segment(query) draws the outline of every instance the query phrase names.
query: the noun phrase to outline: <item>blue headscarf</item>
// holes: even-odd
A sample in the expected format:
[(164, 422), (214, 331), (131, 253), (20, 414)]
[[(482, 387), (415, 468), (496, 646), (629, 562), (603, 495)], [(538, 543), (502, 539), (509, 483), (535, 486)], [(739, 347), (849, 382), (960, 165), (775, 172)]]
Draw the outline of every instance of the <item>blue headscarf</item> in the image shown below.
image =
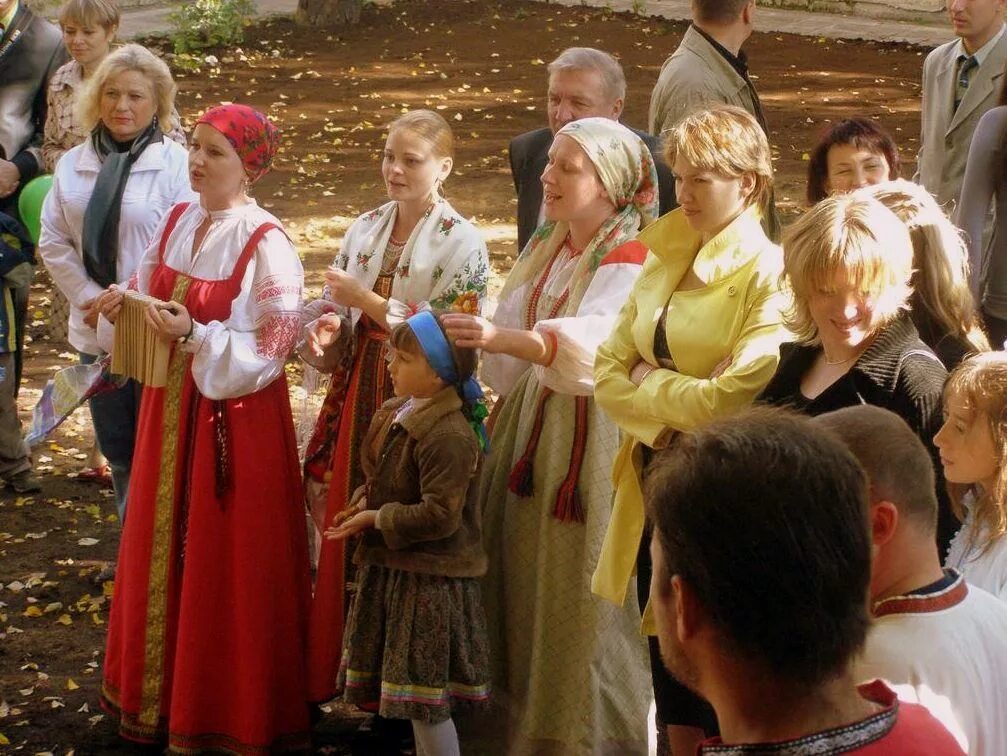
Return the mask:
[(481, 450), (487, 454), (489, 450), (489, 442), (484, 423), (488, 413), (485, 405), (483, 392), (477, 380), (471, 376), (463, 380), (459, 379), (454, 359), (449, 343), (434, 314), (429, 311), (422, 311), (412, 316), (405, 321), (413, 332), (431, 367), (444, 382), (455, 387), (463, 403), (462, 410), (477, 436)]

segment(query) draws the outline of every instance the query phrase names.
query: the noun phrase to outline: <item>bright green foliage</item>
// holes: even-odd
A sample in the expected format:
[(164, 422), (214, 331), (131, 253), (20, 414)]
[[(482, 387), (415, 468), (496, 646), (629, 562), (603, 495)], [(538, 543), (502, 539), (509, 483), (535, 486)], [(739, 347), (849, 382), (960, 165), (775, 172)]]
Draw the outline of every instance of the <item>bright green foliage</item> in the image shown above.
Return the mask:
[(246, 23), (255, 14), (255, 5), (253, 0), (193, 0), (183, 4), (168, 15), (174, 29), (171, 38), (176, 53), (187, 53), (221, 45), (232, 45), (242, 42)]

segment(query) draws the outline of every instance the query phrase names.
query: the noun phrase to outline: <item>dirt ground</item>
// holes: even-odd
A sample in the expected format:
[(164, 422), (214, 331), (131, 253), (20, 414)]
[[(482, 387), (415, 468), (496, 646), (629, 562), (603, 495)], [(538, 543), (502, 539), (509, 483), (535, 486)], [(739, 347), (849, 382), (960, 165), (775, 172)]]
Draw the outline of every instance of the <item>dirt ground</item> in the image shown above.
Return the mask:
[[(259, 201), (282, 219), (303, 252), (309, 285), (315, 290), (343, 230), (356, 215), (385, 201), (378, 165), (383, 130), (402, 110), (426, 106), (438, 109), (455, 126), (457, 166), (445, 189), (451, 202), (486, 230), (498, 285), (515, 257), (514, 196), (506, 157), (509, 138), (545, 124), (546, 62), (569, 45), (596, 46), (620, 56), (630, 84), (624, 121), (645, 129), (649, 94), (664, 59), (677, 47), (685, 25), (585, 8), (571, 8), (519, 1), (412, 0), (379, 9), (368, 7), (358, 28), (335, 34), (278, 20), (250, 28), (242, 49), (214, 51), (220, 64), (187, 70), (174, 61), (179, 86), (178, 107), (188, 125), (202, 109), (223, 101), (241, 101), (266, 111), (282, 126), (284, 145), (274, 171), (255, 188)], [(0, 752), (102, 754), (135, 752), (117, 739), (113, 724), (98, 706), (97, 695), (111, 584), (94, 584), (100, 564), (115, 557), (119, 530), (109, 493), (74, 478), (92, 441), (86, 415), (80, 411), (36, 451), (37, 470), (43, 477), (44, 492), (29, 498), (0, 493)], [(827, 120), (860, 114), (878, 118), (900, 143), (906, 177), (912, 174), (919, 130), (920, 71), (925, 50), (889, 44), (818, 39), (782, 34), (757, 34), (745, 45), (771, 128), (778, 203), (791, 219), (801, 208), (807, 154)], [(33, 290), (31, 337), (20, 404), (25, 422), (48, 375), (74, 358), (70, 347), (47, 339), (49, 284), (42, 272)], [(348, 722), (332, 714), (323, 723), (319, 753), (343, 753)]]

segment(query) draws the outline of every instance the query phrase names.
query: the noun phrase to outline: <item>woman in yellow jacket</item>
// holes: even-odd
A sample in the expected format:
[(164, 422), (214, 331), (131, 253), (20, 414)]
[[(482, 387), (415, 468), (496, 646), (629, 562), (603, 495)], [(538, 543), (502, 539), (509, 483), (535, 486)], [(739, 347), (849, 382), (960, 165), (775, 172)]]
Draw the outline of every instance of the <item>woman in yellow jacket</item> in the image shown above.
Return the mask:
[[(649, 591), (650, 567), (640, 480), (654, 450), (662, 447), (674, 432), (689, 430), (750, 404), (775, 372), (781, 343), (788, 337), (780, 316), (787, 300), (781, 291), (782, 251), (764, 235), (759, 219), (773, 180), (770, 153), (765, 133), (745, 110), (724, 106), (691, 114), (666, 135), (666, 158), (675, 175), (679, 209), (666, 215), (637, 236), (649, 250), (647, 260), (608, 340), (598, 350), (595, 363), (595, 399), (625, 433), (614, 467), (615, 506), (591, 588), (598, 595), (620, 605), (624, 602), (639, 555), (638, 598), (643, 608)], [(651, 662), (659, 722), (666, 724), (674, 754), (695, 752), (698, 740), (717, 731), (713, 709), (676, 682), (663, 667), (655, 638), (651, 638)]]

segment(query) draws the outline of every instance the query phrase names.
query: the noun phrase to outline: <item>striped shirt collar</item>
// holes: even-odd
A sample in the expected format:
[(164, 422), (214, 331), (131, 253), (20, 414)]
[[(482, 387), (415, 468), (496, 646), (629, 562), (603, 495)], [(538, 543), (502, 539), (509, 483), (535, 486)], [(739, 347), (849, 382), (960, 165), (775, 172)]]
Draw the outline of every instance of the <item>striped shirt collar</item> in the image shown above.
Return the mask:
[(946, 570), (954, 575), (955, 579), (948, 585), (936, 591), (921, 593), (913, 593), (886, 598), (875, 603), (872, 609), (875, 618), (897, 614), (922, 614), (939, 612), (960, 604), (968, 596), (968, 587), (962, 575), (953, 570)]

